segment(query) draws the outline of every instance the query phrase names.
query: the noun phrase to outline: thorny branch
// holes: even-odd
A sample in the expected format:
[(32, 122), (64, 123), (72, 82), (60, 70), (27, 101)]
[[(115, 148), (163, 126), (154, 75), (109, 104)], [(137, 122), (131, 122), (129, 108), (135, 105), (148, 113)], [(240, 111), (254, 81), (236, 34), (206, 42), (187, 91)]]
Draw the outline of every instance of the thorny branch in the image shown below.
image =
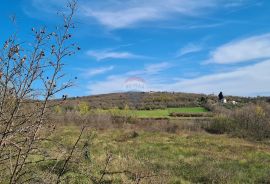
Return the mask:
[[(32, 28), (33, 39), (30, 43), (24, 42), (20, 42), (16, 33), (8, 38), (0, 50), (0, 161), (1, 175), (5, 173), (4, 177), (0, 177), (0, 183), (3, 181), (10, 183), (21, 183), (32, 180), (31, 175), (32, 171), (25, 167), (27, 165), (41, 162), (44, 160), (49, 160), (48, 155), (44, 155), (40, 149), (42, 145), (42, 141), (48, 137), (50, 130), (53, 126), (50, 125), (47, 115), (52, 105), (50, 101), (56, 94), (73, 85), (72, 80), (59, 86), (59, 81), (66, 77), (62, 72), (65, 58), (74, 54), (76, 50), (81, 49), (69, 41), (72, 37), (71, 32), (75, 27), (73, 21), (74, 14), (76, 10), (77, 2), (78, 1), (74, 0), (68, 3), (69, 14), (62, 14), (63, 18), (63, 25), (58, 26), (55, 31), (51, 32), (44, 27), (39, 29)], [(35, 161), (29, 159), (33, 156), (42, 156), (43, 159)], [(65, 163), (66, 166), (70, 158)], [(38, 83), (40, 87), (36, 87)], [(48, 131), (40, 131), (45, 129)]]

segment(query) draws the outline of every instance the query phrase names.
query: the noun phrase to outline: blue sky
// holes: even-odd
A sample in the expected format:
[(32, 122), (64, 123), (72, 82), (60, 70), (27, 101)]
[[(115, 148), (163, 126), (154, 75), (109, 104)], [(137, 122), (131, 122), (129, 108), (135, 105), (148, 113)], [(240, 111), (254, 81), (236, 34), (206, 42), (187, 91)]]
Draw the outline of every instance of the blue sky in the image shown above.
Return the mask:
[[(226, 94), (247, 96), (270, 95), (270, 14), (270, 1), (265, 0), (125, 0), (79, 0), (78, 11), (75, 19), (77, 26), (73, 39), (83, 48), (76, 56), (66, 59), (66, 68), (67, 78), (77, 76), (76, 86), (65, 92), (70, 96), (81, 96), (122, 91), (128, 91), (132, 88), (144, 91), (170, 91), (204, 93), (210, 94), (222, 91)], [(18, 30), (21, 40), (30, 38), (31, 27), (46, 25), (50, 27), (56, 25), (59, 20), (56, 15), (56, 11), (63, 9), (66, 0), (15, 0), (13, 1), (1, 1), (0, 12), (1, 41), (9, 35), (11, 31)], [(10, 23), (9, 16), (15, 14), (17, 18), (16, 28)]]

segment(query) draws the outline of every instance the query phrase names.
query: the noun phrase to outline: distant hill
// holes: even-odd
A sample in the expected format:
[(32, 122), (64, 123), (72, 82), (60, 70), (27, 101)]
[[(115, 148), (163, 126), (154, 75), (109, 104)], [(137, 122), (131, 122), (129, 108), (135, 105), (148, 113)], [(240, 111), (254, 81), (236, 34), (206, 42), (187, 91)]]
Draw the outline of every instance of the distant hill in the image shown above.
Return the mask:
[[(188, 107), (201, 106), (208, 100), (217, 101), (217, 96), (211, 95), (198, 94), (188, 93), (183, 93), (161, 92), (128, 92), (124, 93), (116, 93), (100, 95), (80, 97), (70, 98), (67, 99), (64, 105), (67, 108), (71, 108), (75, 106), (81, 102), (87, 102), (91, 108), (99, 108), (103, 109), (118, 108), (123, 109), (127, 105), (132, 109), (141, 109), (145, 110), (152, 109), (160, 109), (170, 107)], [(228, 101), (235, 101), (244, 103), (252, 100), (251, 98), (237, 97), (229, 96), (225, 96)]]

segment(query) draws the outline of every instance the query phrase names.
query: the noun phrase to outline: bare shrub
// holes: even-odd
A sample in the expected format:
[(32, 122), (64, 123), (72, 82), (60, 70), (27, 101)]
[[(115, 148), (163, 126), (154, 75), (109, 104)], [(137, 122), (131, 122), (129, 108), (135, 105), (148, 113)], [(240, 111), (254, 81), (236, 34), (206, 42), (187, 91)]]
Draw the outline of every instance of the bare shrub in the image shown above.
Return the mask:
[(121, 142), (127, 141), (131, 139), (133, 139), (139, 136), (139, 134), (135, 131), (130, 131), (126, 132), (118, 137), (117, 136), (116, 141)]
[(68, 112), (61, 114), (51, 114), (51, 117), (56, 124), (59, 125), (69, 125), (86, 126), (90, 128), (92, 128), (102, 130), (113, 128), (115, 127), (119, 127), (118, 125), (113, 123), (113, 118), (110, 114), (104, 113), (100, 113), (90, 112), (86, 114), (81, 114), (80, 112), (74, 111), (68, 111)]
[(197, 132), (204, 131), (205, 127), (208, 127), (210, 119), (206, 118), (207, 119), (195, 119), (191, 118), (193, 119), (174, 119), (170, 120), (170, 123), (178, 125), (177, 126), (177, 130), (180, 131), (190, 131)]
[(206, 131), (211, 132), (209, 133), (220, 134), (228, 133), (234, 130), (234, 128), (235, 124), (234, 124), (232, 119), (229, 117), (223, 114), (219, 114), (221, 115), (218, 115), (211, 120), (212, 121), (209, 126), (205, 127)]
[(65, 57), (72, 55), (78, 47), (69, 41), (72, 36), (71, 32), (74, 27), (72, 20), (76, 9), (76, 1), (68, 2), (69, 14), (63, 14), (63, 24), (59, 25), (56, 30), (50, 31), (44, 27), (39, 29), (32, 28), (33, 41), (27, 42), (22, 42), (15, 34), (6, 40), (0, 51), (0, 147), (0, 163), (1, 173), (6, 173), (0, 179), (0, 183), (28, 183), (32, 181), (42, 180), (42, 175), (36, 175), (35, 164), (51, 158), (50, 157), (42, 147), (42, 143), (50, 134), (53, 130), (53, 125), (48, 117), (48, 110), (54, 107), (50, 102), (56, 94), (72, 85), (72, 81), (68, 81), (62, 84), (58, 82), (63, 80), (64, 75), (62, 72)]
[(171, 123), (169, 119), (165, 118), (138, 118), (135, 123), (130, 126), (130, 128), (137, 130), (141, 130), (151, 132), (160, 132), (175, 133), (179, 130), (177, 125), (173, 123)]
[(172, 125), (168, 125), (167, 129), (166, 127), (166, 132), (171, 133), (177, 133), (177, 132), (179, 129), (178, 125), (174, 124), (170, 124)]
[(208, 110), (214, 113), (219, 114), (226, 114), (230, 112), (231, 111), (219, 103), (216, 102), (212, 100), (208, 100), (203, 106)]
[(214, 118), (212, 123), (206, 128), (209, 132), (216, 133), (229, 133), (235, 136), (240, 137), (252, 139), (259, 140), (265, 139), (270, 137), (270, 109), (268, 104), (249, 104), (241, 108), (230, 111), (226, 111)]
[(242, 137), (253, 138), (251, 139), (261, 140), (267, 138), (269, 138), (270, 134), (270, 116), (269, 105), (264, 104), (254, 105), (252, 104), (235, 111), (232, 116), (233, 120), (234, 118), (235, 126), (236, 126), (234, 132), (235, 135)]
[(208, 112), (208, 113), (186, 113), (177, 112), (173, 112), (168, 116), (177, 117), (212, 117), (213, 115), (213, 114)]

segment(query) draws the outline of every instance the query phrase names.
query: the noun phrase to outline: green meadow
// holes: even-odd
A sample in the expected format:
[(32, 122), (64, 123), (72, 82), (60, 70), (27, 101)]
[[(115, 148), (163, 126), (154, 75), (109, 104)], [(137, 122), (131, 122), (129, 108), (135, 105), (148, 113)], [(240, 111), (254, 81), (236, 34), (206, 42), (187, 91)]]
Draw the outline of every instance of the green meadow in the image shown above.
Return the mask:
[(140, 110), (134, 111), (134, 112), (137, 117), (146, 118), (156, 118), (169, 117), (169, 114), (174, 112), (179, 113), (203, 113), (208, 111), (205, 108), (201, 107), (186, 107), (184, 108), (170, 108), (158, 110)]
[(180, 108), (168, 108), (164, 109), (146, 110), (135, 110), (125, 109), (123, 110), (119, 109), (101, 110), (94, 110), (94, 112), (105, 113), (110, 113), (121, 116), (122, 115), (126, 115), (135, 116), (139, 118), (169, 118), (170, 113), (174, 113), (172, 112), (179, 113), (204, 113), (208, 112), (205, 108), (201, 107), (182, 107)]

